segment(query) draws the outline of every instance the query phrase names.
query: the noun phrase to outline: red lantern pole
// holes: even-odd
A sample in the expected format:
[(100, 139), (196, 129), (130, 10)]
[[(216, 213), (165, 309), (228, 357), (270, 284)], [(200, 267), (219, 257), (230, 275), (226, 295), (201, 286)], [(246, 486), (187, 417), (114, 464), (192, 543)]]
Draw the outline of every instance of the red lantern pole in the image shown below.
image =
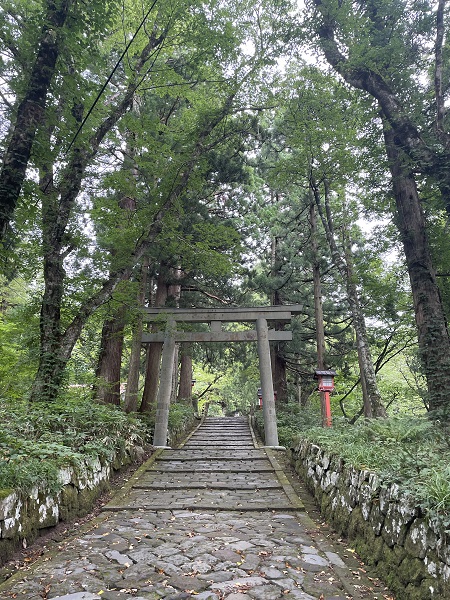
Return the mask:
[(325, 408), (324, 415), (324, 426), (327, 427), (331, 427), (332, 425), (331, 409), (330, 400), (330, 393), (329, 391), (326, 391), (322, 392), (324, 395), (324, 410)]

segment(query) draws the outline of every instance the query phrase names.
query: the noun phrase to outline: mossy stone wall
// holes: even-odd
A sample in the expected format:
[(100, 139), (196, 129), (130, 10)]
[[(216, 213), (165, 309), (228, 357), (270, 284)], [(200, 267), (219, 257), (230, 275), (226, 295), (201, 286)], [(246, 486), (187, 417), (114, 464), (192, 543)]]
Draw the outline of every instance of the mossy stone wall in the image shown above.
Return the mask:
[[(84, 464), (76, 468), (69, 466), (60, 469), (59, 474), (61, 489), (58, 493), (52, 494), (46, 488), (37, 487), (27, 494), (12, 490), (0, 490), (0, 566), (4, 564), (12, 555), (19, 548), (25, 543), (30, 544), (42, 531), (61, 522), (87, 514), (91, 510), (96, 499), (109, 488), (109, 481), (114, 473), (133, 463), (141, 463), (147, 450), (130, 442), (124, 444), (124, 450), (118, 451), (111, 460), (89, 457), (85, 459)], [(173, 446), (199, 423), (193, 416), (191, 420), (168, 432)]]
[(311, 442), (301, 440), (290, 452), (291, 461), (296, 471), (314, 495), (323, 515), (340, 534), (350, 539), (359, 554), (366, 563), (375, 567), (379, 575), (402, 600), (425, 600), (450, 598), (450, 553), (447, 533), (440, 523), (426, 518), (411, 496), (401, 491), (396, 484), (384, 485), (374, 473), (345, 464), (341, 458), (329, 454)]
[(108, 489), (111, 476), (114, 472), (128, 465), (135, 460), (144, 455), (144, 449), (140, 447), (130, 447), (121, 453), (117, 453), (111, 462), (102, 462), (99, 458), (93, 457), (86, 458), (84, 464), (77, 468), (69, 466), (61, 468), (58, 475), (62, 487), (58, 493), (51, 493), (43, 487), (35, 487), (28, 493), (11, 490), (0, 490), (0, 564), (4, 564), (19, 547), (25, 543), (29, 544), (39, 535), (40, 531), (56, 525), (60, 522), (86, 514), (92, 507), (95, 501), (102, 493)]

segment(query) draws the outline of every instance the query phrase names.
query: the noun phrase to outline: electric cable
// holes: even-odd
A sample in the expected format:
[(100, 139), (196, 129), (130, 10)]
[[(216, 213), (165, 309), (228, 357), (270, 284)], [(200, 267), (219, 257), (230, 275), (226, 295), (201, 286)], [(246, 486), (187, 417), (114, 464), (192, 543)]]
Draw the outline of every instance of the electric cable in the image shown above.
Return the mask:
[(126, 46), (107, 79), (103, 85), (96, 98), (80, 125), (78, 129), (66, 150), (64, 156), (68, 153), (75, 142), (90, 115), (103, 94), (107, 86), (111, 80), (123, 59), (140, 31), (144, 25), (147, 19), (159, 0), (154, 0), (151, 6), (140, 22), (139, 26)]

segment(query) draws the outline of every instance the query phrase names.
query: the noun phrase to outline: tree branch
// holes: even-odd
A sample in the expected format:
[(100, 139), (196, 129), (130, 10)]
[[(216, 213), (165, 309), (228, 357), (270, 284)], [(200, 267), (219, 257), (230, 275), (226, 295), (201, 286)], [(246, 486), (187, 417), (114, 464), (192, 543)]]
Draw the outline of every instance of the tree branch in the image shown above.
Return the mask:
[(204, 295), (209, 298), (213, 299), (219, 302), (224, 305), (228, 305), (231, 303), (217, 296), (207, 292), (206, 291), (194, 286), (185, 286), (187, 287), (183, 287), (183, 291), (190, 292), (198, 292)]
[(328, 0), (313, 0), (321, 16), (317, 30), (321, 47), (328, 62), (349, 84), (358, 89), (366, 91), (377, 100), (386, 118), (396, 133), (396, 143), (403, 148), (412, 157), (418, 160), (429, 168), (433, 163), (434, 159), (433, 153), (425, 143), (416, 127), (405, 113), (403, 107), (393, 91), (382, 76), (368, 67), (351, 67), (349, 62), (339, 50), (338, 44), (335, 38), (335, 31), (336, 23), (331, 12), (328, 8)]
[(196, 395), (195, 396), (195, 397), (197, 401), (201, 399), (208, 391), (210, 391), (213, 386), (213, 385), (224, 375), (220, 374), (215, 377), (215, 378), (200, 394)]

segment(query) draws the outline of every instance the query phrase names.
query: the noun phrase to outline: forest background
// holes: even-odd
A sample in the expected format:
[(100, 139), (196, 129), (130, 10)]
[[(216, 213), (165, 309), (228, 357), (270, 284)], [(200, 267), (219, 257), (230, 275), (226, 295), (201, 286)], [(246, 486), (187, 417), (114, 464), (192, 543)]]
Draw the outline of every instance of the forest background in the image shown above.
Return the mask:
[[(450, 212), (448, 7), (446, 1), (378, 0), (311, 0), (301, 6), (287, 1), (233, 2), (136, 1), (8, 0), (0, 7), (0, 124), (2, 161), (0, 175), (0, 393), (2, 408), (12, 424), (0, 432), (6, 483), (11, 481), (14, 464), (22, 465), (29, 453), (29, 442), (17, 441), (19, 432), (38, 442), (43, 420), (67, 442), (67, 406), (78, 425), (105, 420), (105, 408), (111, 407), (111, 420), (126, 418), (123, 413), (151, 415), (155, 405), (161, 345), (140, 346), (145, 305), (190, 307), (301, 304), (304, 312), (292, 322), (293, 342), (273, 346), (274, 383), (280, 413), (289, 422), (283, 439), (287, 444), (295, 433), (320, 436), (321, 404), (313, 371), (332, 368), (337, 374), (332, 404), (335, 427), (327, 434), (336, 444), (357, 428), (371, 444), (378, 434), (389, 456), (391, 443), (413, 442), (418, 452), (400, 455), (395, 473), (406, 465), (405, 481), (411, 481), (411, 463), (439, 471), (429, 457), (448, 452), (446, 428), (450, 418), (450, 341), (446, 324), (450, 309), (448, 216)], [(260, 382), (254, 346), (180, 346), (178, 350), (173, 412), (183, 414), (207, 399), (216, 413), (251, 410)], [(440, 468), (438, 505), (450, 507), (450, 475)], [(385, 461), (354, 453), (352, 460), (375, 467)], [(56, 443), (49, 454), (68, 459)], [(84, 430), (84, 441), (92, 442), (95, 432)], [(72, 451), (86, 449), (79, 436)]]

